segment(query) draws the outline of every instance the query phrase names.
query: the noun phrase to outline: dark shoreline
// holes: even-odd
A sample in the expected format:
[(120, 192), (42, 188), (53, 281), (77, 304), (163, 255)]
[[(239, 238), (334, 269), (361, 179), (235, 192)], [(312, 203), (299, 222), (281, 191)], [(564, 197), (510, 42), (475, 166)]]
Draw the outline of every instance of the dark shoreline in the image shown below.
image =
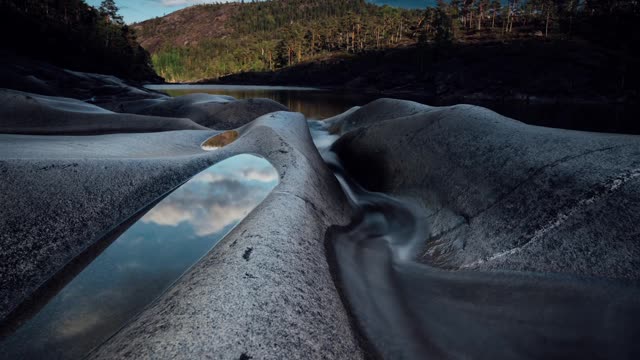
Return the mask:
[[(607, 101), (603, 99), (566, 98), (560, 99), (520, 96), (503, 97), (474, 94), (468, 95), (436, 97), (422, 91), (418, 91), (390, 89), (386, 90), (358, 89), (333, 86), (315, 86), (308, 84), (259, 84), (250, 82), (246, 84), (214, 82), (204, 83), (174, 83), (166, 85), (187, 85), (246, 86), (249, 93), (252, 86), (284, 86), (314, 88), (319, 90), (307, 95), (295, 89), (281, 91), (283, 98), (272, 99), (286, 104), (288, 98), (295, 102), (301, 99), (311, 102), (323, 101), (328, 102), (335, 101), (341, 104), (350, 104), (343, 111), (354, 106), (360, 106), (380, 98), (393, 98), (414, 101), (434, 106), (447, 106), (459, 104), (470, 104), (488, 108), (502, 115), (533, 125), (574, 130), (610, 133), (640, 134), (640, 125), (637, 121), (640, 116), (640, 106), (636, 103)], [(266, 96), (256, 92), (257, 96)], [(209, 92), (205, 88), (201, 92)], [(214, 89), (211, 93), (218, 93)]]
[(426, 97), (441, 99), (461, 99), (501, 101), (524, 100), (530, 102), (561, 103), (635, 103), (640, 97), (640, 90), (637, 85), (640, 81), (640, 59), (625, 53), (576, 40), (556, 39), (552, 40), (524, 39), (526, 40), (463, 42), (441, 47), (432, 44), (424, 46), (412, 45), (380, 51), (373, 51), (355, 55), (339, 55), (325, 57), (274, 71), (231, 74), (217, 79), (207, 79), (191, 82), (196, 84), (286, 85), (295, 86), (314, 84), (318, 87), (344, 91), (362, 91), (387, 95), (401, 95), (405, 93), (419, 93)]

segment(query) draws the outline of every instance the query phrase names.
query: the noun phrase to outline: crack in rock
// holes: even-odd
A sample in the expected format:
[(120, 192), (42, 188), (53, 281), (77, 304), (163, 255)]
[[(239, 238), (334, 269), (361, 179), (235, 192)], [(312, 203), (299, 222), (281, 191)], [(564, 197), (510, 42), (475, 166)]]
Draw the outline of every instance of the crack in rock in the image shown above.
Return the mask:
[(485, 263), (497, 260), (519, 252), (529, 245), (537, 241), (550, 232), (563, 224), (570, 218), (578, 212), (609, 194), (613, 193), (626, 183), (636, 178), (640, 177), (640, 168), (637, 168), (616, 177), (607, 183), (602, 184), (602, 190), (597, 191), (591, 196), (585, 199), (580, 200), (577, 204), (566, 211), (559, 213), (553, 221), (549, 222), (535, 231), (533, 236), (521, 246), (497, 253), (487, 258), (477, 260), (468, 264), (461, 265), (460, 268), (470, 268)]
[(625, 144), (620, 146), (614, 146), (595, 149), (587, 151), (574, 155), (568, 155), (552, 162), (544, 165), (532, 171), (529, 176), (516, 185), (490, 204), (476, 213), (468, 216), (469, 217), (468, 222), (469, 223), (475, 218), (488, 211), (500, 203), (514, 193), (520, 188), (548, 169), (569, 161), (595, 153), (614, 149), (626, 146)]

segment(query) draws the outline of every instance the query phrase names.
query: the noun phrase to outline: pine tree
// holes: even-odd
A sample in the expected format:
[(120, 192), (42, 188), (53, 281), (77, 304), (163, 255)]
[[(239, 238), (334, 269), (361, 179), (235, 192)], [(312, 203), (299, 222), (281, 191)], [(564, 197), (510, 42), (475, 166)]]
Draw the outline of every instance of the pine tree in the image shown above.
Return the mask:
[(108, 22), (112, 22), (118, 25), (124, 25), (124, 21), (121, 15), (118, 14), (119, 9), (116, 4), (114, 0), (103, 0), (100, 5), (99, 10), (100, 15), (104, 17)]
[(275, 49), (276, 58), (275, 61), (276, 68), (282, 68), (290, 65), (290, 48), (288, 44), (285, 40), (280, 40)]
[(452, 20), (447, 11), (447, 5), (443, 0), (438, 0), (433, 23), (434, 33), (434, 39), (437, 45), (448, 44), (453, 40), (452, 33), (453, 27)]

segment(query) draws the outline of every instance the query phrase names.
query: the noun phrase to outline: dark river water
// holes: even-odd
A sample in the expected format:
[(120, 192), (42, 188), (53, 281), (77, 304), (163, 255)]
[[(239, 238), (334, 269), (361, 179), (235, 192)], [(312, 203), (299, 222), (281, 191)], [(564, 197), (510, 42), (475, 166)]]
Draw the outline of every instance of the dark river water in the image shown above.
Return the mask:
[(205, 254), (267, 196), (278, 183), (278, 173), (267, 160), (250, 155), (239, 155), (221, 162), (201, 172), (162, 200), (126, 231), (40, 310), (36, 315), (0, 344), (0, 359), (70, 359), (83, 358), (86, 353), (100, 344), (156, 298)]
[[(381, 97), (390, 97), (420, 102), (428, 105), (439, 106), (454, 105), (461, 101), (449, 101), (445, 102), (429, 98), (417, 93), (412, 93), (388, 95), (350, 91), (325, 90), (312, 88), (255, 86), (213, 85), (151, 85), (150, 88), (163, 91), (173, 96), (177, 96), (192, 93), (206, 93), (228, 95), (241, 99), (261, 97), (271, 99), (283, 104), (293, 111), (304, 113), (309, 119), (322, 119), (339, 114), (355, 106), (361, 106)], [(483, 106), (504, 115), (523, 122), (535, 125), (589, 131), (629, 133), (640, 134), (640, 106), (628, 104), (602, 104), (528, 103), (524, 101), (500, 101), (464, 100), (463, 103)]]

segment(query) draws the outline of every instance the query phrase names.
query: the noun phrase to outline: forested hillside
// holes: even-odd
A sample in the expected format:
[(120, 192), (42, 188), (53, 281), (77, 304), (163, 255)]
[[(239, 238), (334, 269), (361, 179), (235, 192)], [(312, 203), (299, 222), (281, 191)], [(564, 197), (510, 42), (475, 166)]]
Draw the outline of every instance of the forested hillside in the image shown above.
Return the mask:
[[(425, 5), (436, 4), (421, 10), (410, 10), (372, 4), (363, 0), (273, 0), (269, 1), (195, 6), (158, 18), (134, 25), (145, 48), (152, 52), (155, 69), (169, 81), (188, 81), (219, 78), (230, 74), (271, 71), (313, 61), (327, 64), (357, 55), (361, 57), (391, 48), (417, 45), (424, 50), (416, 61), (416, 72), (428, 71), (429, 61), (447, 56), (446, 48), (486, 43), (498, 43), (509, 48), (509, 42), (518, 42), (514, 49), (522, 48), (522, 41), (555, 42), (572, 42), (571, 51), (590, 53), (604, 51), (603, 56), (590, 60), (590, 68), (599, 68), (621, 78), (615, 80), (628, 87), (628, 80), (635, 76), (634, 66), (637, 62), (637, 45), (640, 41), (640, 33), (635, 29), (640, 18), (639, 1), (615, 0), (471, 0), (425, 1)], [(543, 68), (546, 63), (556, 63), (553, 53), (527, 54), (526, 62)], [(546, 48), (562, 51), (563, 46), (550, 46)], [(558, 54), (558, 58), (568, 58), (570, 54)]]
[(88, 5), (82, 0), (0, 0), (0, 38), (2, 49), (15, 55), (25, 56), (52, 63), (68, 69), (116, 75), (126, 79), (156, 81), (160, 81), (152, 68), (149, 53), (139, 45), (132, 29), (125, 25), (114, 1), (103, 1), (103, 5), (99, 10)]
[(198, 5), (172, 14), (135, 25), (143, 46), (152, 52), (154, 64), (159, 73), (169, 81), (179, 81), (215, 78), (236, 72), (272, 70), (336, 53), (356, 53), (416, 42), (419, 23), (423, 15), (422, 10), (405, 10), (386, 6), (382, 7), (367, 3), (363, 0), (277, 0), (273, 1), (229, 4)]

